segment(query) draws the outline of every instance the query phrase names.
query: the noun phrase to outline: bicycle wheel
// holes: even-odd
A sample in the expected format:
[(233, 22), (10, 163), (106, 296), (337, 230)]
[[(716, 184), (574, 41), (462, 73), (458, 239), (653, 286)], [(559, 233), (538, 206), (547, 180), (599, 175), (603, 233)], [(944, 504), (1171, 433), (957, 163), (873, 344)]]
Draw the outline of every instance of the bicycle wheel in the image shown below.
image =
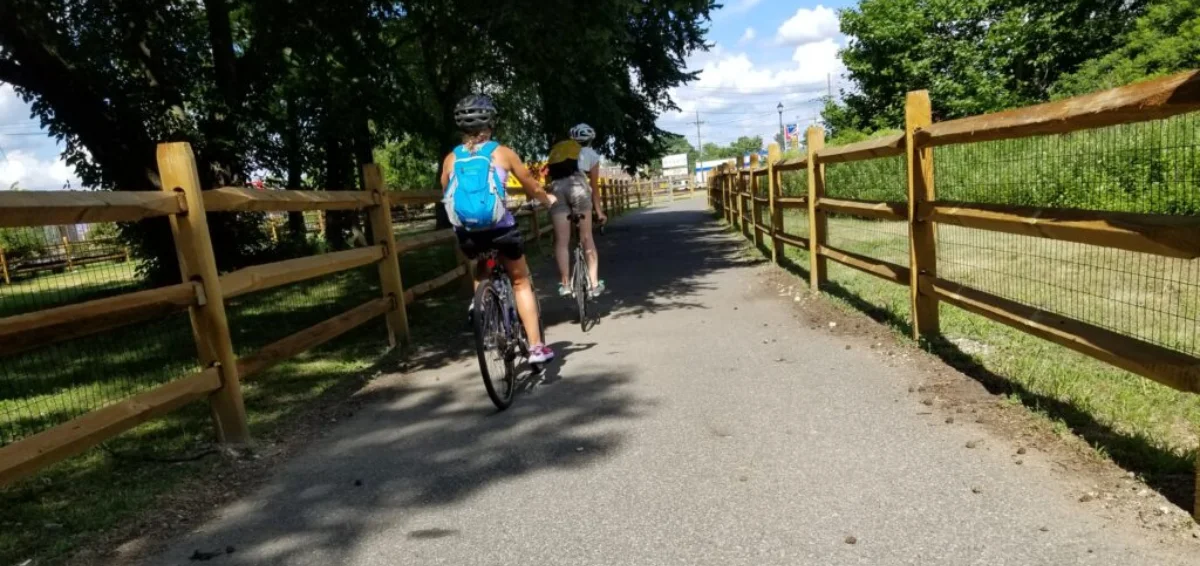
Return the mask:
[(476, 347), (480, 368), (487, 393), (498, 409), (503, 410), (511, 405), (516, 386), (516, 374), (514, 364), (515, 355), (512, 351), (512, 342), (506, 329), (503, 319), (506, 306), (488, 280), (480, 283), (474, 298), (474, 330)]
[(576, 246), (574, 254), (574, 261), (572, 281), (572, 287), (577, 303), (578, 308), (579, 320), (582, 330), (586, 332), (590, 321), (589, 304), (589, 278), (587, 265), (582, 247)]

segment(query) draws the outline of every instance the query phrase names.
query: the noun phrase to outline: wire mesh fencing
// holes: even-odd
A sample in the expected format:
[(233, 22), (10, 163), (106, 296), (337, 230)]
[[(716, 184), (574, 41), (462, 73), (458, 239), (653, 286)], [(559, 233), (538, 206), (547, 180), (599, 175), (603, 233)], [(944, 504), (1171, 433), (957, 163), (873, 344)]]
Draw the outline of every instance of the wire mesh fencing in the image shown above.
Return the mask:
[[(940, 200), (1178, 215), (1200, 215), (1200, 112), (1168, 119), (1065, 134), (938, 148), (934, 161)], [(1063, 241), (982, 231), (942, 225), (938, 233), (939, 277), (1192, 355), (1200, 355), (1200, 262)]]
[[(165, 318), (122, 328), (120, 332), (98, 334), (0, 354), (0, 445), (4, 445), (198, 370), (196, 352), (188, 314), (180, 313)], [(114, 238), (115, 230), (112, 225), (81, 225), (0, 229), (7, 277), (0, 281), (0, 318), (26, 314), (155, 287), (138, 276), (138, 261)]]
[[(825, 195), (831, 198), (860, 200), (876, 202), (904, 202), (907, 197), (906, 165), (903, 156), (892, 157), (844, 163), (833, 163), (825, 166)], [(827, 244), (832, 247), (907, 267), (909, 262), (908, 227), (905, 221), (867, 219), (843, 214), (829, 214)]]

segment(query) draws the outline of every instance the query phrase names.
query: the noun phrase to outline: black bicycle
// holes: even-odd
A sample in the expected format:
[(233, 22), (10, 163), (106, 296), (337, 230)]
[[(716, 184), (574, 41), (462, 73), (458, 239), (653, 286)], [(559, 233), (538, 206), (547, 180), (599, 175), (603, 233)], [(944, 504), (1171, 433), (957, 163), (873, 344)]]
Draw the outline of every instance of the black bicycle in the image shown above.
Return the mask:
[[(571, 282), (571, 290), (577, 304), (580, 326), (585, 333), (600, 320), (595, 314), (593, 304), (595, 300), (594, 292), (586, 259), (586, 254), (579, 236), (579, 224), (583, 217), (577, 213), (569, 216), (572, 225), (571, 232), (574, 242), (572, 249)], [(602, 234), (604, 225), (602, 222), (599, 226)]]
[[(479, 283), (472, 302), (472, 314), (476, 348), (481, 371), (487, 393), (498, 409), (503, 410), (510, 406), (518, 386), (518, 370), (522, 362), (527, 361), (530, 354), (530, 344), (516, 305), (512, 282), (494, 249), (480, 257), (487, 274)], [(540, 364), (529, 364), (533, 374), (541, 371)], [(540, 308), (538, 324), (541, 330)]]

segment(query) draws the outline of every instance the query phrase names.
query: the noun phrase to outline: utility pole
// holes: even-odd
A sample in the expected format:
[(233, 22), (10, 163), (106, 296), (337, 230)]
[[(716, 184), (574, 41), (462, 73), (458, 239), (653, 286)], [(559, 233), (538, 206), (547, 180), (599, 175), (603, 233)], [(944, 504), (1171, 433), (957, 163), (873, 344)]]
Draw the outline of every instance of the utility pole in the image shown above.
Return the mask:
[(832, 82), (831, 73), (827, 73), (827, 96), (831, 101), (833, 97), (832, 92)]
[(697, 131), (697, 145), (698, 161), (703, 161), (703, 146), (701, 136), (701, 131), (700, 126), (706, 122), (701, 122), (698, 110), (696, 112), (696, 119), (695, 123)]

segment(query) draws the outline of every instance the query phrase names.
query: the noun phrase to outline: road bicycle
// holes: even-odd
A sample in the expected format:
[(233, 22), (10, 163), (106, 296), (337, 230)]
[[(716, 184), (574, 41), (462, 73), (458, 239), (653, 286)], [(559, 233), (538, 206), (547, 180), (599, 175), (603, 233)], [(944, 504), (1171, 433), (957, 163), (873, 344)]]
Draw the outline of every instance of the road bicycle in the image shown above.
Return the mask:
[[(584, 216), (572, 213), (569, 217), (571, 224), (571, 233), (574, 242), (572, 248), (572, 260), (570, 276), (572, 295), (576, 300), (580, 325), (582, 330), (586, 332), (600, 320), (594, 311), (595, 296), (586, 259), (586, 254), (579, 236), (579, 224)], [(601, 234), (605, 224), (601, 223), (599, 226)]]

